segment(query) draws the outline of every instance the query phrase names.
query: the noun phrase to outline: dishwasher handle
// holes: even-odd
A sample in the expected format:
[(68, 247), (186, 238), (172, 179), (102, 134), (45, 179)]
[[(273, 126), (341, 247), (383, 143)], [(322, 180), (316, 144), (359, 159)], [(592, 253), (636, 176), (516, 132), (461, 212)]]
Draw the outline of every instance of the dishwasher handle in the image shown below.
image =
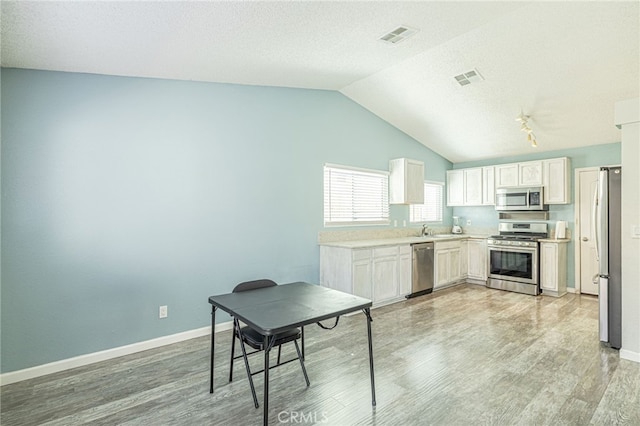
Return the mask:
[(412, 248), (414, 251), (425, 250), (433, 250), (434, 248), (434, 243), (432, 242), (428, 242), (430, 243), (422, 243), (412, 244)]

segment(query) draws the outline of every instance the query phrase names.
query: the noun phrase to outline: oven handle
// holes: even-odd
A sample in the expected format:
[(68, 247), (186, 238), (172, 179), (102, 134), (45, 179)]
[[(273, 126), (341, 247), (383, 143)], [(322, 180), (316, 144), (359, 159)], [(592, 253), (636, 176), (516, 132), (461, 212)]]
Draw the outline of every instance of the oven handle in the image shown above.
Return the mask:
[(529, 252), (534, 253), (538, 252), (538, 248), (536, 247), (525, 247), (513, 246), (493, 245), (489, 244), (487, 247), (490, 251), (491, 249), (495, 250), (498, 250), (507, 252), (511, 251), (512, 252)]

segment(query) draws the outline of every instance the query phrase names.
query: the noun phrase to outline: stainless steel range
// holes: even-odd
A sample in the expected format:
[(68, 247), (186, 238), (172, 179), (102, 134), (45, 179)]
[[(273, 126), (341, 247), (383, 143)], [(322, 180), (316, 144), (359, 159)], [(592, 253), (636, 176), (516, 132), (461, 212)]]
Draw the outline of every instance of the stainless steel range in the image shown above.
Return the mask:
[(523, 223), (501, 222), (499, 226), (499, 235), (488, 237), (488, 276), (487, 287), (534, 295), (540, 294), (539, 275), (539, 248), (538, 239), (547, 237), (547, 223)]

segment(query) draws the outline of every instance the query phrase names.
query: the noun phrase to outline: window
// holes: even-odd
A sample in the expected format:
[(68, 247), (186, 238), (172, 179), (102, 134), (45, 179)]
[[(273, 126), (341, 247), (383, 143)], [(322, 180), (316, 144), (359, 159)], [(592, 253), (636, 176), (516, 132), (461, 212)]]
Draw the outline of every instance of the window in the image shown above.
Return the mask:
[(424, 204), (410, 206), (410, 222), (442, 222), (443, 218), (443, 190), (444, 184), (437, 182), (424, 182)]
[(324, 225), (385, 224), (389, 224), (388, 181), (388, 172), (353, 168), (342, 166), (325, 164), (324, 169)]

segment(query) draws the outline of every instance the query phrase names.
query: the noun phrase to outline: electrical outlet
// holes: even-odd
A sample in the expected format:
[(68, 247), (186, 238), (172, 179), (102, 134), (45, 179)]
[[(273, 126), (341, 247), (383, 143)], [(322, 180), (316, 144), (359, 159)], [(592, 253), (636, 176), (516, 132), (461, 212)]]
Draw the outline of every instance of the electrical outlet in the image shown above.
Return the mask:
[(163, 305), (159, 307), (159, 318), (167, 318), (168, 314), (168, 309), (167, 305)]

